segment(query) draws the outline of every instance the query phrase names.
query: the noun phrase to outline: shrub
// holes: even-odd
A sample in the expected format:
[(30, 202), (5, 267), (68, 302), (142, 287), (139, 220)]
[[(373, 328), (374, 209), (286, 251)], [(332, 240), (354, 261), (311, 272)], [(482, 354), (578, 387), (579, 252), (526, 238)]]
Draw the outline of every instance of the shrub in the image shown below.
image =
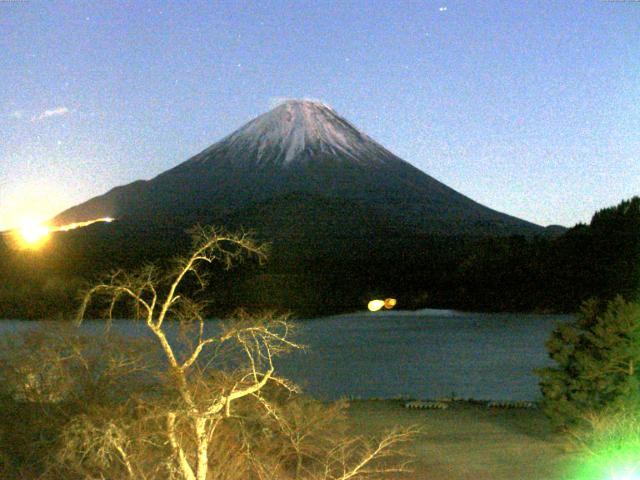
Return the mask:
[(583, 304), (575, 322), (558, 326), (552, 334), (546, 345), (552, 359), (556, 362), (557, 366), (539, 370), (544, 411), (558, 427), (569, 427), (579, 424), (586, 415), (601, 412), (605, 410), (614, 411), (629, 404), (637, 404), (639, 394), (638, 367), (640, 363), (640, 307), (619, 296), (607, 303), (595, 300), (588, 301)]

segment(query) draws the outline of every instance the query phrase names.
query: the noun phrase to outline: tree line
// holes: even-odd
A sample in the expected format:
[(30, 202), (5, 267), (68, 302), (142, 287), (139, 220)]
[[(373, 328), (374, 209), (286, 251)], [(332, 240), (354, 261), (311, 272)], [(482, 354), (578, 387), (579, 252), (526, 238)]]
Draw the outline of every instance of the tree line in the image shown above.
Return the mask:
[[(490, 237), (411, 235), (402, 233), (334, 238), (331, 234), (311, 239), (276, 239), (271, 243), (270, 260), (265, 266), (246, 265), (230, 276), (221, 268), (210, 291), (217, 296), (219, 313), (231, 311), (238, 306), (286, 310), (302, 317), (359, 310), (372, 298), (385, 295), (397, 298), (399, 308), (448, 308), (485, 311), (556, 312), (576, 312), (583, 301), (591, 298), (612, 299), (618, 294), (630, 300), (640, 291), (640, 196), (594, 213), (590, 224), (579, 224), (559, 234), (542, 236), (498, 236)], [(56, 236), (43, 252), (16, 251), (0, 247), (0, 316), (7, 318), (38, 318), (74, 308), (78, 288), (99, 273), (119, 266), (133, 268), (149, 261), (167, 263), (176, 252), (183, 253), (189, 248), (188, 236), (179, 229), (151, 225), (143, 228), (123, 222), (116, 227), (101, 225)]]

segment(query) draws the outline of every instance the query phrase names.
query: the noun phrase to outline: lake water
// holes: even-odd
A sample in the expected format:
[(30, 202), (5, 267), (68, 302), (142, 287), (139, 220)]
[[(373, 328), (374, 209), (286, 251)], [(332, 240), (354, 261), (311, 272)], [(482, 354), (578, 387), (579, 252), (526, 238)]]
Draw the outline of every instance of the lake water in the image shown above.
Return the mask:
[[(502, 400), (534, 400), (539, 398), (538, 380), (532, 369), (551, 365), (543, 344), (558, 323), (572, 320), (570, 315), (503, 314), (470, 313), (442, 310), (423, 310), (418, 312), (398, 311), (348, 314), (301, 321), (296, 339), (309, 348), (282, 359), (277, 366), (280, 374), (297, 382), (308, 393), (326, 400), (347, 396), (366, 398), (392, 398), (401, 397), (429, 399), (453, 395), (466, 398)], [(33, 327), (38, 322), (0, 321), (0, 334)], [(116, 327), (135, 335), (143, 327), (127, 321), (116, 322)], [(86, 328), (99, 332), (101, 322), (87, 322)]]

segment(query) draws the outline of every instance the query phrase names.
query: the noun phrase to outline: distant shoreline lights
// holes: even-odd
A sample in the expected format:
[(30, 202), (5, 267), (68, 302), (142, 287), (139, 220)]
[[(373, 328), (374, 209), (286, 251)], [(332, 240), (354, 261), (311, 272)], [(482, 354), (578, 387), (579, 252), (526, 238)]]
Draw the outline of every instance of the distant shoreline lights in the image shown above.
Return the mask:
[(389, 310), (395, 307), (397, 300), (394, 298), (387, 298), (384, 300), (376, 299), (372, 300), (368, 303), (367, 307), (369, 311), (374, 312), (381, 310), (383, 308)]

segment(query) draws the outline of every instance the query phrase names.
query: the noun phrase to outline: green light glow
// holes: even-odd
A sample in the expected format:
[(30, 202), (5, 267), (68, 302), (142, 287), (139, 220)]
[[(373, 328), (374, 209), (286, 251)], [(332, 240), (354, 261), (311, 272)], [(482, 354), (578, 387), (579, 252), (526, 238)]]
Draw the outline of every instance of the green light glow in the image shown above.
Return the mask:
[(585, 461), (581, 462), (580, 466), (573, 476), (569, 477), (573, 480), (640, 480), (640, 451), (636, 442), (632, 442), (627, 446), (616, 445), (613, 449), (606, 449), (593, 455)]
[(631, 467), (624, 467), (612, 473), (609, 478), (612, 480), (640, 480), (640, 474), (637, 468)]
[(589, 427), (585, 430), (576, 430), (574, 434), (578, 444), (579, 455), (572, 473), (566, 480), (640, 480), (640, 417), (636, 412), (638, 408), (638, 402), (634, 401), (620, 412), (605, 412), (588, 418)]

